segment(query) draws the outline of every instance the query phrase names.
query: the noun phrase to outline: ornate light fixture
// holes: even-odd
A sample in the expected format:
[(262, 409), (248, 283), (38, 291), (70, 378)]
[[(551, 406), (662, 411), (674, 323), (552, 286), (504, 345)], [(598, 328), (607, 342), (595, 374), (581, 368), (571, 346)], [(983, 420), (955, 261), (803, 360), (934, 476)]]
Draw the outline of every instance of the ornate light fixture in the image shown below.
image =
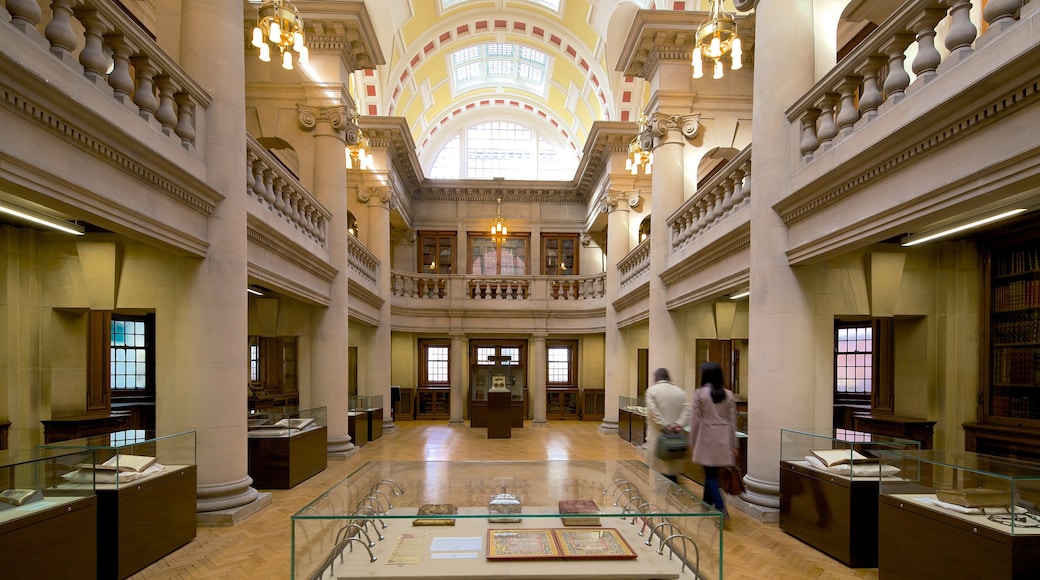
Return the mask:
[(630, 143), (628, 149), (628, 157), (626, 161), (626, 170), (630, 171), (632, 175), (636, 175), (641, 171), (647, 175), (651, 174), (653, 161), (653, 152), (643, 149), (641, 140), (646, 128), (648, 120), (645, 114), (640, 116), (638, 123), (639, 127), (637, 134)]
[(346, 165), (347, 169), (371, 170), (374, 166), (374, 161), (373, 157), (369, 152), (369, 141), (360, 126), (360, 115), (356, 109), (352, 112), (351, 119), (351, 127), (348, 127), (346, 135)]
[(713, 79), (723, 78), (723, 59), (728, 53), (731, 58), (731, 70), (739, 70), (742, 66), (742, 53), (741, 40), (737, 34), (737, 28), (734, 15), (722, 11), (723, 0), (712, 0), (708, 20), (699, 26), (696, 33), (696, 45), (692, 55), (693, 78), (701, 78), (703, 74), (703, 59), (707, 58), (713, 60)]
[(259, 7), (257, 22), (252, 35), (252, 45), (260, 49), (259, 57), (261, 61), (270, 62), (272, 45), (280, 50), (282, 67), (287, 70), (293, 70), (292, 51), (298, 52), (298, 61), (302, 64), (309, 62), (308, 50), (304, 43), (304, 25), (297, 9), (291, 0), (267, 0)]
[(503, 236), (507, 235), (507, 228), (505, 224), (505, 221), (501, 214), (501, 198), (500, 195), (497, 199), (498, 206), (495, 220), (491, 230), (491, 236)]

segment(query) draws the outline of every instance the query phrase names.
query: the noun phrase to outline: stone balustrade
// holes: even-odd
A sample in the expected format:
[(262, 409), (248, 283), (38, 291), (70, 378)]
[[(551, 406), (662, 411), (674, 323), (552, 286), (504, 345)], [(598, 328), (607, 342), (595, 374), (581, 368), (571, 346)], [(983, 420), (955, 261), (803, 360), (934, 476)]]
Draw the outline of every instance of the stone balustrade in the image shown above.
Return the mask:
[(440, 300), (456, 299), (486, 301), (498, 300), (517, 301), (543, 300), (548, 301), (571, 301), (600, 299), (604, 297), (605, 274), (560, 277), (552, 276), (521, 276), (501, 277), (458, 275), (433, 275), (393, 271), (391, 275), (391, 292), (394, 297)]
[[(825, 151), (838, 139), (847, 136), (877, 117), (879, 108), (893, 106), (901, 100), (912, 83), (925, 83), (943, 72), (942, 64), (966, 59), (975, 49), (976, 41), (1005, 30), (1016, 22), (1016, 15), (1029, 0), (988, 0), (981, 13), (988, 26), (982, 37), (978, 33), (979, 28), (971, 19), (971, 10), (983, 0), (908, 0), (875, 31), (839, 63), (786, 113), (793, 129), (799, 133), (800, 153), (806, 161), (811, 161), (815, 153)], [(942, 53), (936, 48), (939, 41), (946, 50)], [(912, 59), (908, 64), (906, 55), (911, 48)]]
[(138, 113), (143, 120), (172, 139), (178, 139), (185, 149), (192, 150), (201, 139), (196, 134), (197, 127), (206, 123), (197, 123), (196, 116), (204, 115), (212, 98), (162, 50), (151, 36), (136, 23), (112, 0), (52, 0), (49, 12), (44, 13), (35, 0), (0, 0), (0, 20), (4, 20), (5, 10), (10, 19), (9, 23), (29, 40), (93, 83), (121, 104)]
[(287, 222), (306, 236), (321, 245), (325, 246), (327, 229), (331, 215), (296, 178), (261, 145), (252, 137), (247, 135), (247, 171), (246, 194), (257, 203)]
[(378, 258), (372, 253), (354, 236), (350, 235), (348, 238), (348, 266), (372, 286), (377, 286), (379, 262)]
[(649, 272), (650, 266), (650, 238), (649, 236), (639, 244), (624, 258), (618, 262), (619, 280), (619, 287), (623, 288), (641, 275)]
[(671, 253), (676, 252), (690, 243), (700, 235), (750, 203), (751, 189), (751, 146), (749, 145), (709, 180), (666, 221), (671, 233)]

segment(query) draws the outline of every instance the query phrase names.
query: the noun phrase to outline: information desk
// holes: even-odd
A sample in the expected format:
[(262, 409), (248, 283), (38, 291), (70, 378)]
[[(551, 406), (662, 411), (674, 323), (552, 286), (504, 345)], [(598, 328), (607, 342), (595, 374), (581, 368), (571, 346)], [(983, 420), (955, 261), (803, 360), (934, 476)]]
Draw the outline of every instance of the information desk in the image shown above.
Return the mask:
[[(639, 461), (432, 461), (428, 462), (373, 462), (364, 465), (292, 516), (292, 578), (377, 578), (394, 579), (461, 577), (478, 579), (507, 578), (544, 579), (584, 578), (607, 579), (692, 579), (697, 569), (702, 580), (722, 578), (721, 514)], [(555, 551), (530, 550), (527, 538), (504, 550), (489, 553), (488, 530), (503, 530), (507, 533), (541, 530), (542, 541), (534, 547), (557, 546)], [(556, 544), (557, 535), (570, 536), (576, 530), (605, 531), (611, 541), (601, 541), (599, 533), (577, 545)], [(560, 504), (592, 504), (594, 512), (575, 511), (573, 517), (560, 515)], [(578, 517), (583, 525), (565, 525)]]

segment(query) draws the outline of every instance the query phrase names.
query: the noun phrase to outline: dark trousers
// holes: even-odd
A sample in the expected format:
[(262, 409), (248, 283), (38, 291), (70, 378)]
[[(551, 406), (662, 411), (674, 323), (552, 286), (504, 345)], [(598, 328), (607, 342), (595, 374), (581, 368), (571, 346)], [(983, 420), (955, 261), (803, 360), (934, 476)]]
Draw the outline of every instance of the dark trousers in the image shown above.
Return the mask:
[(719, 466), (702, 466), (705, 474), (704, 491), (703, 501), (712, 506), (725, 515), (728, 515), (723, 497), (719, 485)]

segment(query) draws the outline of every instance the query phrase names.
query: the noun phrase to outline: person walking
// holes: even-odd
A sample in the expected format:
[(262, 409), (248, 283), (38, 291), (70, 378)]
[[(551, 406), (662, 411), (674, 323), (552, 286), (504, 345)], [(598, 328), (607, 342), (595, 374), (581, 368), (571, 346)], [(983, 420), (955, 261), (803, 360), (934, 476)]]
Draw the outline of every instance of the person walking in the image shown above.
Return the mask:
[(651, 470), (660, 473), (673, 482), (677, 482), (677, 475), (681, 468), (682, 460), (668, 460), (657, 458), (655, 451), (659, 434), (666, 431), (680, 433), (684, 431), (689, 420), (690, 410), (689, 401), (684, 390), (671, 382), (668, 370), (664, 368), (658, 368), (654, 373), (654, 384), (647, 389), (645, 397), (649, 424), (647, 431), (646, 446), (647, 453)]
[(724, 387), (721, 367), (717, 362), (709, 361), (702, 364), (700, 386), (694, 391), (691, 404), (690, 443), (692, 450), (692, 461), (702, 466), (705, 474), (704, 491), (704, 501), (724, 514), (724, 529), (729, 529), (730, 519), (719, 485), (719, 468), (733, 466), (738, 452), (738, 444), (736, 426), (736, 400), (732, 392)]

